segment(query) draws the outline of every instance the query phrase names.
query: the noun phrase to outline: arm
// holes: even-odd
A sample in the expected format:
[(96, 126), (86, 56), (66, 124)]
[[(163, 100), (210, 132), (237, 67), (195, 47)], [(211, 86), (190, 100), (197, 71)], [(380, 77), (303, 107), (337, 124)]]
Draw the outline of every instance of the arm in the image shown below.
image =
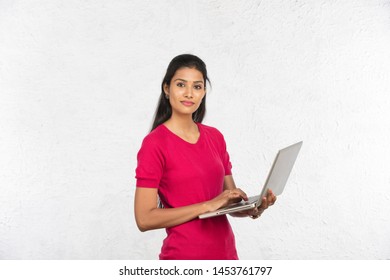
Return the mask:
[(147, 188), (137, 187), (135, 195), (135, 217), (137, 225), (141, 232), (154, 229), (170, 227), (184, 223), (195, 218), (202, 213), (207, 212), (207, 203), (202, 203), (176, 208), (164, 208), (162, 209), (157, 207), (157, 188)]
[(141, 232), (154, 229), (172, 227), (186, 222), (198, 217), (200, 214), (216, 210), (235, 201), (239, 201), (247, 196), (239, 189), (231, 189), (225, 190), (218, 196), (208, 201), (191, 205), (175, 208), (164, 208), (162, 209), (157, 207), (157, 188), (147, 188), (137, 187), (136, 190), (134, 207), (136, 223)]

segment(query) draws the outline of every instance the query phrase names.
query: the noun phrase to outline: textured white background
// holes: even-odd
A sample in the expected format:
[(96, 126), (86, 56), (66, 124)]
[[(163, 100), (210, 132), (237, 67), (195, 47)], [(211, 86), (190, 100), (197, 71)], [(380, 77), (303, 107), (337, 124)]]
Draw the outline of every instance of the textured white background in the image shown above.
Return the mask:
[(164, 230), (141, 233), (137, 230), (133, 215), (134, 173), (137, 151), (150, 126), (160, 89), (160, 83), (168, 63), (176, 55), (189, 52), (199, 56), (207, 63), (212, 85), (208, 98), (208, 112), (204, 123), (218, 128), (224, 133), (231, 156), (236, 183), (250, 194), (255, 194), (264, 181), (277, 149), (303, 139), (304, 145), (286, 189), (276, 205), (259, 220), (231, 219), (241, 259), (390, 259), (390, 119), (387, 112), (390, 108), (390, 1), (379, 0), (329, 1), (140, 1), (70, 1), (50, 0), (22, 1), (0, 0), (0, 259), (156, 259), (165, 234)]

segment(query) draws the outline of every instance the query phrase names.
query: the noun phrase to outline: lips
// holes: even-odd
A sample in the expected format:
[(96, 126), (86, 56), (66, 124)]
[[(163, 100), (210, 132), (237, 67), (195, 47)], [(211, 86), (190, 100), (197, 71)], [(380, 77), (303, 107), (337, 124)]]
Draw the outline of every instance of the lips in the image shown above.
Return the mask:
[(194, 105), (194, 103), (190, 101), (181, 101), (181, 103), (185, 106), (189, 107), (193, 105)]

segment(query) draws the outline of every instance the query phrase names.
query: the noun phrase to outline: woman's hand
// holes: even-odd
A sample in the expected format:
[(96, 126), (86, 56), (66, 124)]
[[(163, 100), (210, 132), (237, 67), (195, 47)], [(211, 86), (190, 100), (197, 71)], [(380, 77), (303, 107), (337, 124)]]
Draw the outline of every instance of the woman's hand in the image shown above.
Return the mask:
[(253, 219), (257, 219), (266, 209), (274, 204), (277, 198), (270, 189), (267, 192), (267, 196), (262, 198), (262, 202), (260, 206), (258, 207), (247, 211), (248, 216), (252, 218)]
[(225, 190), (219, 195), (206, 203), (208, 207), (208, 211), (211, 212), (216, 210), (222, 207), (224, 207), (230, 204), (239, 202), (242, 200), (248, 200), (248, 198), (245, 192), (238, 188), (233, 188), (235, 189), (229, 189)]

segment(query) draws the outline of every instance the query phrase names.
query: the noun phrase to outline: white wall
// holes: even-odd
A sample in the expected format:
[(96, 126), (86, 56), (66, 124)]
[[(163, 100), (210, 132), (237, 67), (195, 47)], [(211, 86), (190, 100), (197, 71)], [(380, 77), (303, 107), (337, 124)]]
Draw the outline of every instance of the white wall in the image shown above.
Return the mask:
[(390, 121), (387, 112), (390, 108), (390, 2), (383, 0), (327, 1), (143, 1), (71, 1), (49, 0), (25, 1), (0, 0), (0, 259), (156, 259), (165, 234), (163, 230), (141, 233), (137, 230), (133, 216), (134, 172), (138, 147), (149, 128), (159, 93), (161, 79), (170, 60), (178, 54), (190, 52), (198, 55), (207, 63), (213, 87), (209, 94), (206, 124), (217, 127), (224, 133), (232, 159), (236, 183), (250, 194), (254, 194), (263, 183), (277, 149), (303, 139), (304, 145), (286, 189), (276, 205), (259, 220), (231, 219), (236, 236), (239, 254), (242, 259), (390, 259), (390, 146)]

